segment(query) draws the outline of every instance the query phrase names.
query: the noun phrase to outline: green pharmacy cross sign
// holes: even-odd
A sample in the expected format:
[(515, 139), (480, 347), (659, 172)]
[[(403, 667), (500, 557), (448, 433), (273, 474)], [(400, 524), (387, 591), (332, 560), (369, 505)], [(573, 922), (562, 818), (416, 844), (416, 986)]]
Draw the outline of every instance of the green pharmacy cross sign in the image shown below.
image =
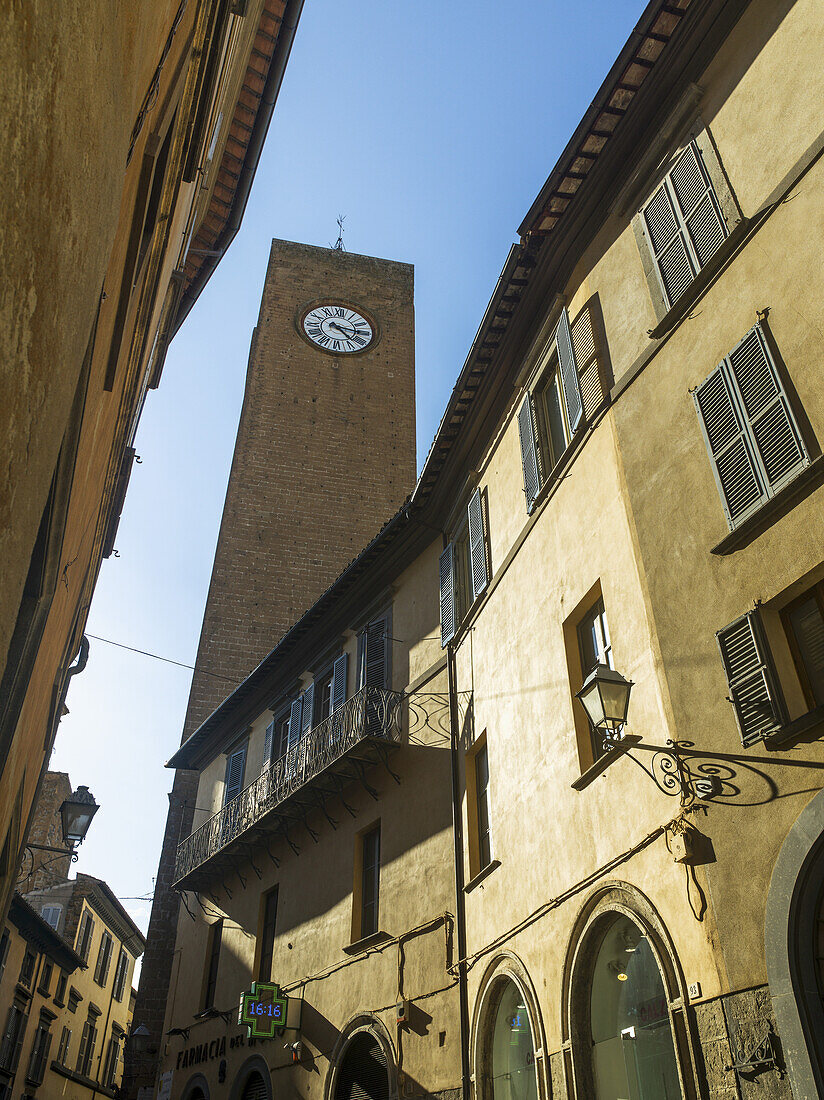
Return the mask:
[(246, 1024), (249, 1038), (273, 1038), (277, 1030), (284, 1028), (286, 1023), (287, 997), (281, 997), (279, 988), (276, 984), (253, 982), (250, 992), (242, 992), (239, 1006), (238, 1025)]

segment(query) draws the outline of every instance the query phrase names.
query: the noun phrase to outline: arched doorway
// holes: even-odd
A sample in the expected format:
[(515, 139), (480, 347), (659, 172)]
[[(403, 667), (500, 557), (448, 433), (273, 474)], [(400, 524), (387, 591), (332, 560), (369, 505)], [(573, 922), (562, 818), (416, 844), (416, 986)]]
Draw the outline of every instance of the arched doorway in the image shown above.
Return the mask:
[(541, 1094), (539, 1083), (539, 1065), (543, 1048), (542, 1029), (537, 1001), (525, 968), (515, 956), (508, 954), (494, 961), (488, 970), (478, 998), (473, 1027), (474, 1073), (478, 1100), (537, 1100)]
[(250, 1073), (244, 1085), (241, 1095), (241, 1100), (269, 1100), (268, 1090), (261, 1074), (256, 1070)]
[(824, 1096), (824, 792), (819, 792), (806, 806), (787, 835), (773, 869), (765, 912), (765, 947), (769, 988), (790, 1082), (796, 1096)]
[(253, 1055), (244, 1062), (235, 1076), (229, 1095), (229, 1100), (272, 1100), (271, 1079), (269, 1070), (266, 1061), (259, 1055)]
[(690, 1031), (684, 1007), (687, 1002), (683, 978), (669, 937), (655, 910), (641, 893), (629, 884), (617, 883), (596, 891), (580, 913), (571, 937), (564, 979), (564, 1044), (569, 1053), (568, 1077), (572, 1076), (573, 1095), (579, 1100), (678, 1100), (696, 1094)]
[(381, 1044), (373, 1033), (368, 1030), (363, 1030), (355, 1034), (343, 1051), (337, 1073), (334, 1095), (334, 1100), (390, 1100), (390, 1087), (389, 1070), (386, 1054)]

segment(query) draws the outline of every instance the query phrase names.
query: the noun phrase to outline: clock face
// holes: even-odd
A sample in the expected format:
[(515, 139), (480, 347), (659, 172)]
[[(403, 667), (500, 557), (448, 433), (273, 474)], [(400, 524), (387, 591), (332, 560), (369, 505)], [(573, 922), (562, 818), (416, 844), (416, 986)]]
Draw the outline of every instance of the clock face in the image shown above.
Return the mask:
[(331, 303), (327, 304), (323, 303), (312, 308), (304, 316), (302, 322), (303, 332), (309, 340), (325, 351), (342, 354), (349, 354), (364, 351), (374, 341), (374, 332), (371, 324), (364, 316), (355, 310), (345, 306)]

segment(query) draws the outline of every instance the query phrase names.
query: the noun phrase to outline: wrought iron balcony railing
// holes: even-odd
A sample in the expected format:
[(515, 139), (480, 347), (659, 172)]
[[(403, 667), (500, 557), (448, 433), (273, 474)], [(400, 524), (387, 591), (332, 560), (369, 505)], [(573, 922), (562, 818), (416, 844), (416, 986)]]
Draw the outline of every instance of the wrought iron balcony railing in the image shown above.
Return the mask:
[[(381, 759), (382, 744), (399, 742), (402, 728), (402, 694), (367, 685), (287, 750), (285, 754), (262, 771), (259, 777), (221, 810), (197, 829), (177, 847), (175, 878), (178, 885), (231, 846), (261, 824), (264, 818), (271, 817), (275, 824), (278, 809), (287, 807), (307, 785), (325, 773), (334, 773), (337, 764), (353, 757), (357, 760), (361, 751), (377, 745), (377, 760)], [(301, 816), (298, 812), (283, 814), (285, 818)]]

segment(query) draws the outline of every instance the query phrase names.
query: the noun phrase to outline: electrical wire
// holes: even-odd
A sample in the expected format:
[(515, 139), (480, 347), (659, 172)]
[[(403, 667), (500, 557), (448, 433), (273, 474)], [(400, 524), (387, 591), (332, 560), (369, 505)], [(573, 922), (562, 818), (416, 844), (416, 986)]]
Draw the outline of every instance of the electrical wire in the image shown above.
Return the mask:
[(167, 663), (189, 670), (197, 671), (201, 674), (225, 681), (238, 687), (242, 681), (219, 674), (213, 673), (199, 667), (164, 657), (160, 655), (92, 634), (87, 631), (86, 636), (95, 640)]

